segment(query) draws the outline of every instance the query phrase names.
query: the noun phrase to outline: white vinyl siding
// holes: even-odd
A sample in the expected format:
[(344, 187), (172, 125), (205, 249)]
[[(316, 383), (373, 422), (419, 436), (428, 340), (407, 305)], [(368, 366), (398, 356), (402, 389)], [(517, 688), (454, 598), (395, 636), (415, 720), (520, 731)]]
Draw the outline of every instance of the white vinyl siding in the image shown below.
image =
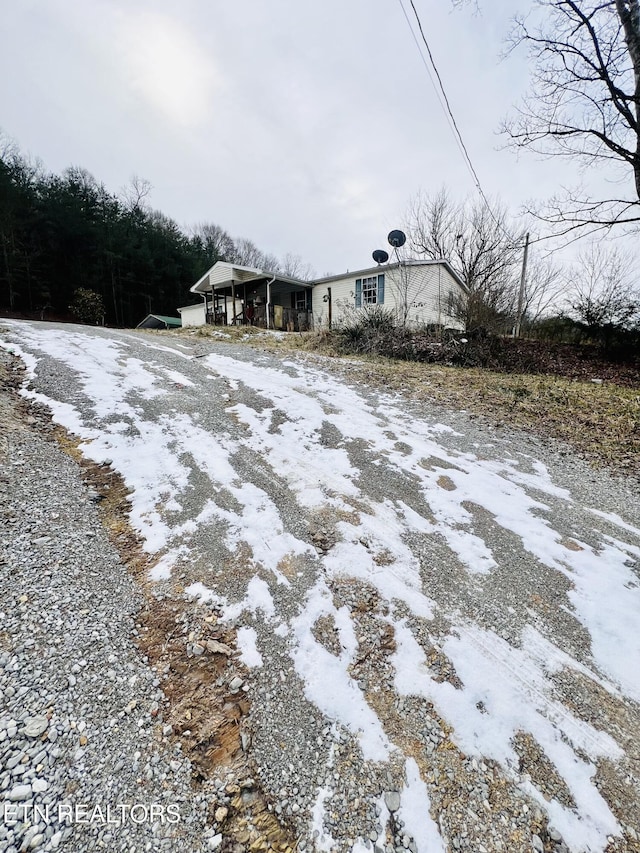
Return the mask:
[(202, 303), (193, 306), (189, 306), (178, 309), (178, 313), (180, 314), (183, 328), (187, 327), (200, 326), (205, 325), (205, 313), (204, 304)]
[[(374, 304), (383, 304), (385, 309), (393, 310), (400, 322), (406, 318), (407, 325), (414, 326), (440, 323), (444, 327), (462, 328), (462, 324), (451, 316), (451, 306), (458, 294), (463, 295), (463, 290), (444, 264), (433, 262), (409, 265), (400, 270), (394, 265), (384, 267), (384, 274), (371, 270), (365, 270), (360, 274), (350, 274), (321, 281), (315, 285), (313, 292), (313, 310), (315, 325), (320, 326), (328, 322), (328, 305), (323, 299), (331, 287), (333, 320), (337, 322), (347, 312), (362, 309)], [(367, 289), (366, 281), (377, 279), (376, 303), (364, 301)], [(380, 299), (381, 278), (383, 299)], [(450, 299), (450, 293), (454, 293), (454, 299)]]

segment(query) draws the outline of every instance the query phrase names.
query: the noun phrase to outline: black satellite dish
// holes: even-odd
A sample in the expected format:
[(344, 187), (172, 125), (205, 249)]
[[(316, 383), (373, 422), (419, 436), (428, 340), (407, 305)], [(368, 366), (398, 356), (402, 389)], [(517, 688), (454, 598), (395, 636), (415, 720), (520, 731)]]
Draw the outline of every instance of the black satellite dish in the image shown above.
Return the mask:
[(381, 249), (376, 249), (372, 254), (373, 259), (376, 263), (380, 264), (385, 263), (389, 260), (389, 256), (387, 252)]
[(405, 244), (406, 240), (406, 235), (402, 231), (398, 230), (392, 230), (388, 236), (388, 241), (391, 246), (395, 248), (399, 248)]

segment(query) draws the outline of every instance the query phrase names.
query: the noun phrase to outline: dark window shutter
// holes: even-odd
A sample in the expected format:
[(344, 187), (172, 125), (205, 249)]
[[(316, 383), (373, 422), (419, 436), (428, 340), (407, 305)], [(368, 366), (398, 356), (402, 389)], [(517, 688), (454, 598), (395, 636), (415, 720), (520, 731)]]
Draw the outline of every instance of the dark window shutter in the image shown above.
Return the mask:
[(355, 286), (355, 307), (358, 308), (362, 306), (362, 279), (356, 279)]
[(385, 284), (385, 277), (383, 273), (378, 275), (377, 300), (377, 304), (384, 304)]

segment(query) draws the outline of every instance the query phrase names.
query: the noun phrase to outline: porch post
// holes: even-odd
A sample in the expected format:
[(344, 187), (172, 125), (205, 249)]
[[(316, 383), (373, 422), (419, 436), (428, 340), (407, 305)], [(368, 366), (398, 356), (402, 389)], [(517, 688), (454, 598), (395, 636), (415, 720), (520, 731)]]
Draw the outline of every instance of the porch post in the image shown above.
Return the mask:
[(236, 308), (236, 297), (235, 282), (233, 279), (231, 283), (232, 285), (233, 308), (233, 313), (232, 322), (235, 326)]
[(266, 288), (266, 297), (267, 301), (266, 308), (266, 328), (270, 330), (270, 317), (271, 295), (271, 281), (267, 281)]

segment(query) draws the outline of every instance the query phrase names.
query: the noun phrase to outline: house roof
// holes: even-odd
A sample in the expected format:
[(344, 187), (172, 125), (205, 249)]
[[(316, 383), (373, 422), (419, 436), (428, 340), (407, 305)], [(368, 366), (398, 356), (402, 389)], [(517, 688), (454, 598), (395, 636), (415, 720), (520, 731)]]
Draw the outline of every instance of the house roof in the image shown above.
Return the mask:
[(180, 328), (182, 324), (181, 318), (165, 316), (161, 315), (149, 314), (135, 328)]
[[(341, 274), (333, 275), (314, 280), (313, 285), (325, 284), (344, 279), (349, 279), (362, 276), (371, 275), (377, 272), (398, 268), (399, 264), (395, 263), (383, 264), (358, 270), (350, 271)], [(434, 265), (444, 267), (466, 293), (469, 290), (464, 282), (446, 259), (432, 260), (425, 260), (411, 259), (402, 262), (402, 266), (409, 266), (414, 267)]]
[[(200, 294), (229, 287), (233, 284), (242, 284), (269, 279), (281, 284), (297, 285), (298, 287), (311, 288), (319, 284), (323, 284), (354, 277), (373, 274), (381, 271), (394, 269), (398, 267), (398, 263), (384, 264), (308, 281), (285, 276), (279, 273), (251, 267), (247, 267), (223, 261), (218, 261), (190, 288), (190, 292)], [(401, 262), (405, 266), (413, 266), (417, 267), (433, 265), (444, 267), (464, 292), (468, 290), (464, 282), (445, 258), (438, 260), (409, 260)]]
[(212, 288), (221, 288), (231, 286), (232, 283), (241, 284), (266, 279), (273, 279), (278, 282), (286, 283), (304, 287), (311, 287), (312, 283), (286, 276), (280, 273), (244, 266), (222, 261), (218, 261), (190, 288), (190, 292), (197, 293), (209, 292)]
[(204, 306), (203, 302), (201, 301), (197, 303), (193, 303), (189, 305), (180, 307), (176, 309), (178, 313), (180, 313), (184, 310), (187, 310), (193, 308), (203, 308)]

